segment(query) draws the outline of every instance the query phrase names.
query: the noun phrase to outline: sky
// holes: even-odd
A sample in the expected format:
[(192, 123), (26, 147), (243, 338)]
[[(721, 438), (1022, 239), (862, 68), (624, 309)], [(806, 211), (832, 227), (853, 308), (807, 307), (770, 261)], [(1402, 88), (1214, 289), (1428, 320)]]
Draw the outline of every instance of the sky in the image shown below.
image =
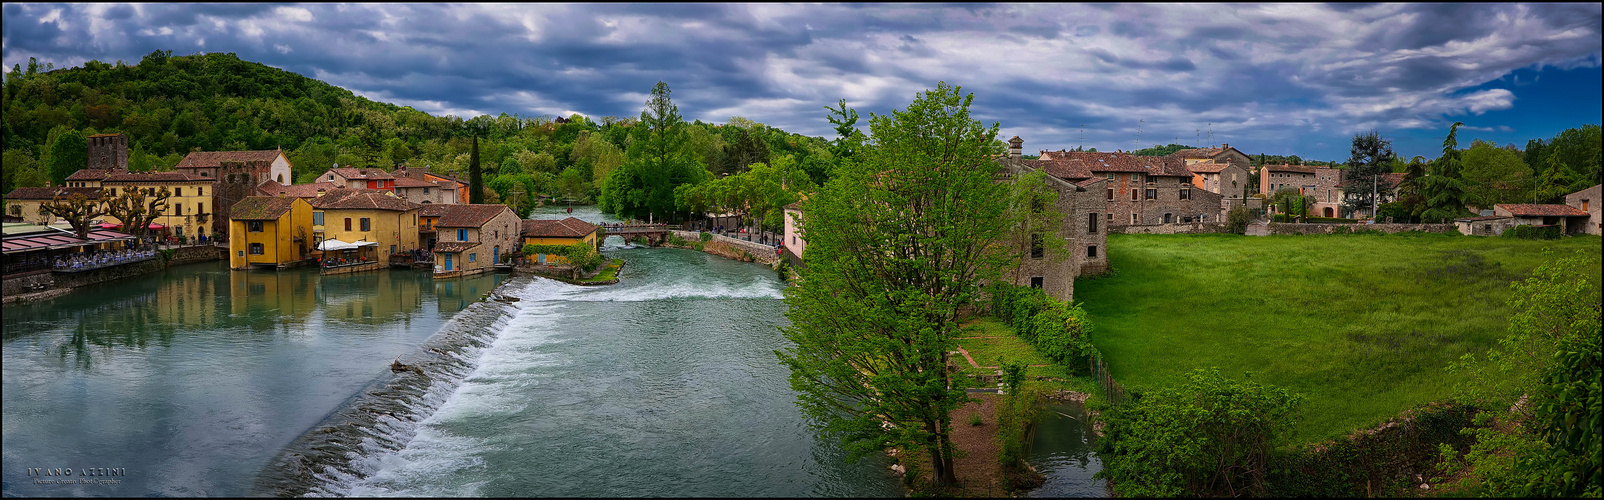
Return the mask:
[(1568, 128), (1602, 122), (1601, 4), (823, 4), (83, 4), (4, 3), (0, 57), (6, 69), (34, 58), (61, 68), (95, 60), (133, 64), (156, 49), (181, 54), (224, 52), (328, 82), (366, 97), (439, 115), (638, 116), (655, 82), (666, 82), (683, 117), (720, 124), (737, 115), (796, 133), (834, 138), (825, 108), (843, 99), (864, 118), (905, 108), (918, 93), (946, 82), (974, 95), (972, 116), (1001, 126), (1000, 138), (1021, 137), (1026, 154), (1082, 146), (1111, 152), (1174, 142), (1204, 146), (1227, 143), (1247, 154), (1298, 155), (1306, 159), (1346, 160), (1354, 134), (1374, 129), (1390, 140), (1400, 157), (1437, 157), (1450, 124), (1461, 121), (1461, 148), (1477, 138), (1520, 147)]

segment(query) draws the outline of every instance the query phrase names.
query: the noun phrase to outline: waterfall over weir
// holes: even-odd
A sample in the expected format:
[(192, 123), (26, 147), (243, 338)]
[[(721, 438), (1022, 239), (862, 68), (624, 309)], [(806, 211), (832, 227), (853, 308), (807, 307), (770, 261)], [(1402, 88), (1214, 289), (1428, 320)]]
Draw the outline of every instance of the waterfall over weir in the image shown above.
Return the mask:
[[(398, 450), (413, 438), (418, 423), (440, 406), (474, 368), (480, 353), (506, 326), (517, 310), (516, 303), (489, 299), (472, 304), (458, 313), (413, 353), (400, 357), (395, 361), (409, 368), (379, 378), (281, 452), (258, 477), (253, 488), (253, 494), (272, 496), (295, 496), (339, 494), (338, 486), (363, 477), (372, 472), (371, 465), (361, 458)], [(517, 278), (503, 284), (500, 293), (522, 299), (517, 292), (530, 280)]]

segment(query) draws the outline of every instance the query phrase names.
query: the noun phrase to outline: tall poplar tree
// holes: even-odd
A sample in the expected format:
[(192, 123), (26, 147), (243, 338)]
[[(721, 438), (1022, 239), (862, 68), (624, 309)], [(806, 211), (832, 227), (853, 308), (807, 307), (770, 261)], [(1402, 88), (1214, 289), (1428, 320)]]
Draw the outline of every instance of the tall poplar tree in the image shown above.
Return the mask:
[(641, 114), (634, 139), (627, 148), (624, 163), (610, 174), (603, 187), (600, 209), (624, 218), (663, 220), (677, 219), (674, 189), (681, 185), (705, 182), (709, 175), (696, 154), (689, 150), (683, 119), (671, 99), (671, 92), (665, 82), (658, 81)]
[(808, 243), (801, 286), (785, 290), (791, 324), (782, 330), (794, 346), (775, 353), (791, 371), (790, 384), (798, 393), (798, 406), (821, 432), (841, 438), (853, 460), (892, 448), (928, 455), (931, 480), (938, 484), (955, 483), (951, 412), (970, 399), (952, 381), (946, 366), (959, 332), (959, 310), (975, 302), (980, 283), (999, 281), (1002, 271), (1018, 260), (1007, 243), (1010, 231), (1022, 223), (1013, 184), (993, 181), (1001, 166), (990, 159), (999, 125), (985, 126), (970, 117), (971, 96), (943, 82), (935, 89), (919, 94), (905, 111), (893, 110), (889, 116), (870, 114), (871, 140), (816, 195), (803, 202), (801, 224)]

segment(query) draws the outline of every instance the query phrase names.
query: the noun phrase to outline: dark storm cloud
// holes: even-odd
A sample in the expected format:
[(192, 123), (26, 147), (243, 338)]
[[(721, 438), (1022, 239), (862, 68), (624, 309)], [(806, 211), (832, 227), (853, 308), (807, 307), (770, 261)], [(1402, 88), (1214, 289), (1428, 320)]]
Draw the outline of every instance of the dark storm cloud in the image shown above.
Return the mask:
[(65, 68), (92, 59), (135, 62), (152, 51), (225, 52), (330, 82), (374, 98), (440, 114), (543, 114), (636, 115), (655, 81), (667, 81), (684, 116), (718, 122), (736, 114), (802, 134), (834, 136), (821, 108), (843, 98), (865, 115), (904, 107), (919, 92), (945, 80), (977, 94), (975, 115), (1002, 122), (1004, 136), (1021, 135), (1028, 149), (1074, 147), (1085, 124), (1088, 144), (1128, 148), (1141, 119), (1144, 142), (1187, 141), (1212, 121), (1217, 134), (1262, 140), (1266, 151), (1294, 142), (1343, 143), (1352, 130), (1373, 127), (1432, 127), (1458, 116), (1514, 106), (1512, 91), (1484, 86), (1522, 68), (1596, 66), (1601, 56), (1599, 4), (1272, 4), (1260, 5), (828, 4), (824, 5), (710, 4), (445, 5), (435, 4), (9, 4), (4, 4), (4, 64), (25, 64), (30, 56)]

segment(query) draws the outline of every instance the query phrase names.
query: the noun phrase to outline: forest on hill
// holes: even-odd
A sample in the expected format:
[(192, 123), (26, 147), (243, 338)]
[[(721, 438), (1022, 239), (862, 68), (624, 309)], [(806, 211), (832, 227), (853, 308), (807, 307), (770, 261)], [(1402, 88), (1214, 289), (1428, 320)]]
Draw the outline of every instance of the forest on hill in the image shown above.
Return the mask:
[[(173, 56), (170, 51), (154, 51), (135, 64), (90, 61), (79, 67), (59, 70), (32, 62), (25, 68), (16, 65), (5, 75), (0, 143), (4, 150), (4, 177), (0, 192), (8, 193), (15, 187), (57, 184), (87, 164), (86, 137), (104, 132), (129, 135), (129, 167), (135, 171), (168, 171), (190, 151), (283, 149), (292, 163), (296, 183), (308, 182), (333, 165), (393, 169), (401, 165), (430, 168), (467, 180), (476, 137), (487, 202), (531, 205), (535, 194), (580, 200), (598, 200), (608, 177), (627, 161), (630, 145), (650, 132), (636, 117), (563, 117), (507, 115), (474, 117), (436, 116), (407, 107), (369, 100), (337, 86), (224, 53)], [(742, 172), (747, 166), (785, 156), (816, 183), (822, 183), (832, 159), (831, 146), (825, 139), (793, 134), (739, 116), (723, 124), (675, 121), (672, 148), (714, 177)]]

